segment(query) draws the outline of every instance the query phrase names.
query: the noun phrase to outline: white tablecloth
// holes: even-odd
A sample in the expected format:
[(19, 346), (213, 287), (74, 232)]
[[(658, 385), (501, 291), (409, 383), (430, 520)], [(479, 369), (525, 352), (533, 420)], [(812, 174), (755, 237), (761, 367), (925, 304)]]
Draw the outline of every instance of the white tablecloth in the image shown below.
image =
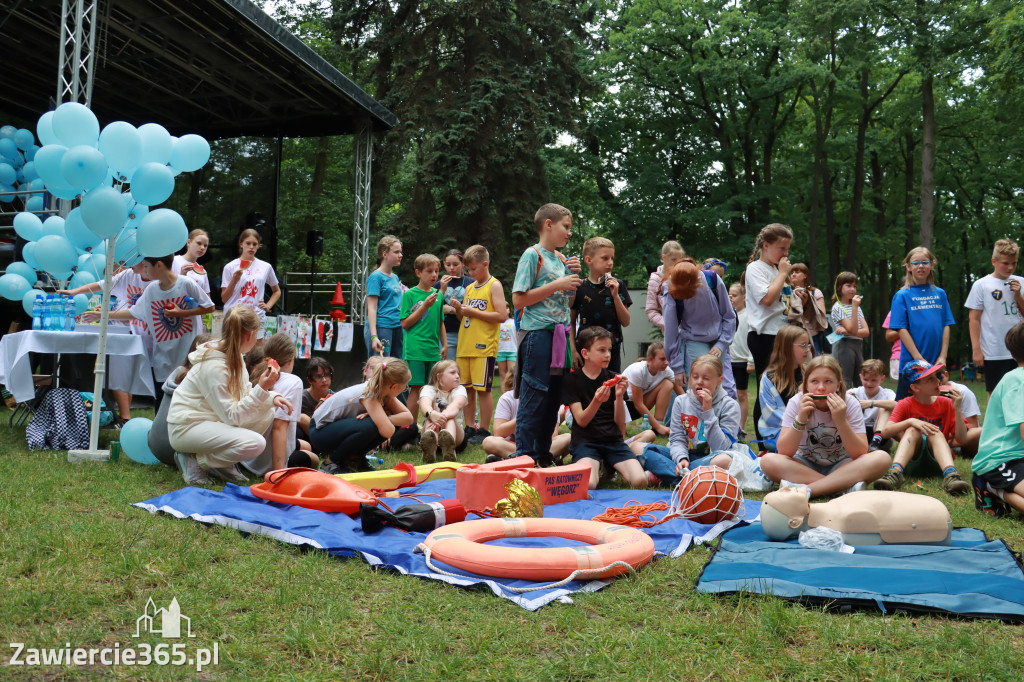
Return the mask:
[[(35, 391), (29, 357), (29, 352), (55, 354), (95, 354), (98, 348), (99, 327), (88, 327), (80, 331), (50, 331), (28, 330), (4, 335), (0, 340), (0, 380), (19, 402), (30, 400), (35, 395)], [(154, 384), (151, 366), (141, 337), (110, 329), (107, 336), (107, 388), (143, 395), (154, 395)], [(110, 376), (109, 356), (121, 356), (131, 363), (131, 370), (119, 379)]]

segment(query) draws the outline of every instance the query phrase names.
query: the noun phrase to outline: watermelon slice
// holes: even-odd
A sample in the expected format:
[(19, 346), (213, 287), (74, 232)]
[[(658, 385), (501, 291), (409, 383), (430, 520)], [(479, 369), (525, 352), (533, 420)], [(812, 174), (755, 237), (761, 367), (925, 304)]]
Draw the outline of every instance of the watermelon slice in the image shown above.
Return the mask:
[(252, 263), (252, 261), (250, 260), (240, 259), (240, 269), (244, 270), (249, 268)]
[(278, 362), (272, 358), (268, 358), (267, 360), (268, 366), (274, 368), (274, 369), (279, 371), (280, 370), (280, 366)]
[(194, 273), (201, 274), (206, 274), (205, 267), (198, 263), (195, 263), (192, 269)]
[(611, 387), (615, 385), (620, 379), (621, 375), (616, 375), (616, 376), (603, 382), (603, 386), (607, 387)]

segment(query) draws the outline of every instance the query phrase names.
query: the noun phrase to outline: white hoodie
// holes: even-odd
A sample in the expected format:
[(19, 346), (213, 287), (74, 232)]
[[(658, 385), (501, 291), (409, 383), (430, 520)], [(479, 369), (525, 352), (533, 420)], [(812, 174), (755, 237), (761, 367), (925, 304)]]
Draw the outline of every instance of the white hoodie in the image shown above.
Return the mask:
[(237, 427), (248, 428), (262, 434), (273, 420), (274, 411), (273, 398), (278, 394), (250, 384), (247, 376), (241, 377), (242, 396), (237, 401), (227, 387), (228, 370), (225, 353), (215, 348), (215, 341), (200, 346), (188, 356), (193, 366), (174, 392), (168, 415), (168, 423), (185, 424), (201, 421), (214, 421)]

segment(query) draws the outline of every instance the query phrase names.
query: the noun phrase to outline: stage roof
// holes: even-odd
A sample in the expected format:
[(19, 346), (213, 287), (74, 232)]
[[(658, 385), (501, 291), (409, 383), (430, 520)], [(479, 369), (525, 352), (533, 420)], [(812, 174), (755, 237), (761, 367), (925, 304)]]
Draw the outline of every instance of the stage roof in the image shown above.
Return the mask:
[[(174, 134), (196, 133), (211, 139), (242, 136), (276, 136), (295, 137), (349, 134), (357, 129), (361, 120), (369, 120), (377, 131), (396, 126), (398, 118), (248, 0), (99, 0), (92, 108), (102, 125), (120, 119), (137, 125), (157, 121)], [(0, 72), (0, 112), (23, 119), (21, 124), (34, 130), (37, 117), (51, 108), (57, 89), (61, 0), (8, 0), (2, 4), (14, 7), (0, 15), (0, 39), (5, 57)]]

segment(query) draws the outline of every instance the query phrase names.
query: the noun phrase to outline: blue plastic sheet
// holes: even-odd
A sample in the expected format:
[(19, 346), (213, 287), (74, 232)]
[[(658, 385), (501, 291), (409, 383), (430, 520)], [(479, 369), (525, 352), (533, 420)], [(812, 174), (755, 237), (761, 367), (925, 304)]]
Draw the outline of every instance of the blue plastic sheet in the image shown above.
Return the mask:
[[(576, 581), (554, 589), (546, 589), (520, 594), (509, 591), (506, 587), (536, 587), (541, 584), (466, 574), (464, 578), (437, 574), (427, 567), (423, 555), (413, 551), (427, 534), (403, 532), (390, 527), (369, 536), (362, 532), (359, 520), (340, 513), (328, 513), (262, 500), (252, 495), (248, 488), (227, 484), (222, 492), (199, 488), (188, 487), (133, 505), (154, 513), (164, 512), (174, 516), (266, 535), (290, 544), (310, 546), (340, 557), (359, 556), (372, 565), (393, 569), (409, 575), (440, 580), (460, 586), (486, 586), (496, 595), (510, 600), (529, 610), (535, 610), (555, 600), (570, 602), (569, 594), (600, 589), (616, 579)], [(744, 518), (708, 526), (677, 518), (645, 530), (655, 542), (656, 557), (681, 555), (693, 544), (707, 542), (733, 526), (754, 521), (760, 512), (760, 502), (747, 501)], [(625, 507), (631, 500), (643, 505), (669, 500), (669, 491), (607, 489), (590, 492), (590, 500), (552, 505), (545, 508), (545, 518), (590, 519), (611, 507)], [(455, 480), (448, 479), (430, 482), (403, 491), (412, 494), (432, 493), (439, 496), (424, 501), (455, 498)], [(558, 538), (529, 538), (515, 541), (517, 546), (551, 547), (576, 543)], [(388, 499), (388, 505), (394, 508), (417, 501), (404, 499)], [(655, 512), (657, 518), (664, 516), (664, 512)], [(464, 573), (446, 566), (448, 571)]]

